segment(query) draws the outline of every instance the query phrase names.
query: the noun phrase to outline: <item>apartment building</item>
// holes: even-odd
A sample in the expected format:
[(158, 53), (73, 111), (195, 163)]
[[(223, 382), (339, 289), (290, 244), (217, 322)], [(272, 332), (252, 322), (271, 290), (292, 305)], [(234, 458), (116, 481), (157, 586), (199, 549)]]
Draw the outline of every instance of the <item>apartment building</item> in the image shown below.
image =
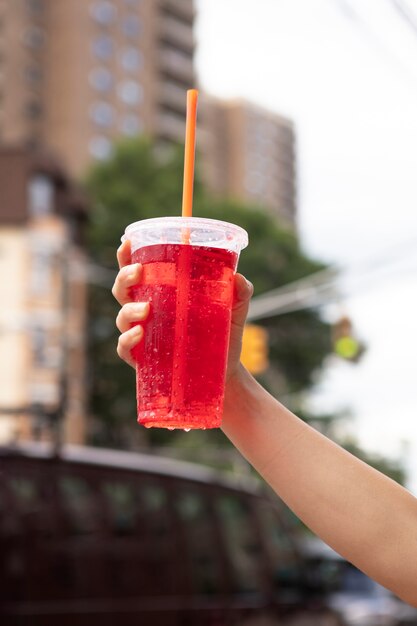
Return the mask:
[(193, 24), (195, 15), (193, 0), (69, 0), (0, 0), (0, 143), (7, 145), (46, 146), (60, 156), (65, 167), (72, 176), (81, 177), (92, 160), (109, 157), (115, 139), (143, 133), (161, 142), (184, 141), (185, 91), (195, 85)]
[(69, 181), (56, 159), (44, 154), (30, 154), (25, 150), (12, 148), (0, 150), (0, 301), (0, 443), (32, 439), (51, 440), (55, 420), (60, 419), (63, 439), (68, 442), (81, 443), (86, 439), (86, 378), (85, 355), (86, 298), (85, 259), (82, 243), (83, 227), (86, 221), (87, 207), (85, 199), (79, 190)]
[(205, 95), (202, 99), (201, 106), (203, 133), (204, 139), (201, 143), (201, 169), (209, 187), (220, 196), (226, 196), (265, 208), (284, 224), (292, 228), (295, 226), (297, 199), (295, 129), (292, 121), (282, 116), (245, 101), (223, 101)]

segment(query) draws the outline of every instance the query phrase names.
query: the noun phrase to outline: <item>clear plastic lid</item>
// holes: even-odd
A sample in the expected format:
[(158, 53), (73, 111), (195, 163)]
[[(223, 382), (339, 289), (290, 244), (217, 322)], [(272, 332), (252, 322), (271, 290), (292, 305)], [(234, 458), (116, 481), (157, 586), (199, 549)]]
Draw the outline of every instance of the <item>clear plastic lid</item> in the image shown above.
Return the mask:
[(248, 245), (248, 234), (243, 228), (227, 222), (206, 218), (192, 217), (188, 218), (178, 217), (159, 217), (140, 221), (130, 224), (126, 229), (121, 241), (131, 240), (132, 252), (142, 247), (164, 243), (184, 244), (184, 233), (187, 233), (187, 241), (194, 246), (202, 246), (226, 249), (238, 253)]

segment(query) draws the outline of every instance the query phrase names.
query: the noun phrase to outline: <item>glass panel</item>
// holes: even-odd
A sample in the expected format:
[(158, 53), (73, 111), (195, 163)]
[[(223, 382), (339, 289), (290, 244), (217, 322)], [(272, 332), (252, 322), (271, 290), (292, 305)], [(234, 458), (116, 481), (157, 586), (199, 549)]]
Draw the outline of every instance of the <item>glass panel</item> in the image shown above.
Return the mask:
[(126, 104), (133, 106), (138, 104), (142, 101), (143, 95), (143, 90), (140, 84), (135, 81), (131, 80), (126, 80), (121, 83), (118, 87), (118, 94), (120, 99)]
[(121, 56), (121, 62), (123, 69), (130, 72), (134, 72), (138, 70), (142, 67), (143, 63), (143, 55), (138, 49), (133, 47), (129, 47), (122, 51)]
[(111, 24), (115, 19), (117, 15), (117, 10), (113, 3), (107, 0), (101, 0), (101, 1), (94, 3), (91, 10), (91, 14), (96, 21), (103, 26)]
[(112, 143), (109, 139), (103, 136), (96, 136), (91, 139), (89, 146), (90, 152), (94, 157), (98, 159), (103, 160), (110, 158), (113, 150)]
[(9, 483), (12, 492), (19, 508), (22, 512), (26, 513), (38, 510), (40, 505), (40, 497), (37, 484), (31, 478), (19, 476), (10, 478)]
[(247, 502), (237, 496), (228, 495), (217, 498), (217, 509), (219, 514), (226, 543), (226, 547), (232, 567), (234, 590), (241, 593), (262, 590), (261, 565), (262, 551), (252, 522), (250, 509)]
[(207, 594), (215, 593), (221, 591), (221, 571), (215, 538), (212, 518), (206, 501), (201, 494), (190, 491), (182, 491), (176, 498), (176, 507), (183, 526), (188, 547), (191, 568), (192, 580), (196, 590), (200, 593)]
[(143, 566), (145, 570), (144, 591), (150, 594), (173, 594), (179, 589), (181, 574), (181, 564), (178, 559), (176, 539), (172, 525), (172, 519), (169, 511), (167, 494), (164, 488), (154, 483), (147, 483), (140, 486), (138, 490), (139, 510), (139, 527), (138, 531), (147, 549)]
[(135, 492), (131, 485), (120, 482), (105, 482), (103, 485), (103, 493), (105, 497), (110, 518), (111, 528), (116, 534), (125, 535), (134, 533), (136, 528), (137, 508), (137, 503), (135, 500)]
[(53, 207), (53, 199), (54, 191), (52, 183), (48, 177), (41, 175), (32, 176), (28, 186), (28, 202), (30, 215), (36, 217), (40, 217), (52, 213)]
[(103, 127), (109, 127), (113, 124), (114, 116), (114, 111), (112, 106), (106, 102), (102, 101), (96, 103), (91, 106), (90, 113), (91, 117), (96, 124)]
[(90, 485), (81, 477), (68, 475), (59, 477), (58, 482), (58, 491), (62, 506), (68, 523), (69, 529), (72, 534), (85, 534), (92, 533), (100, 528), (100, 522), (95, 501), (95, 495)]
[(130, 15), (123, 19), (122, 24), (122, 31), (125, 36), (132, 39), (137, 38), (141, 31), (141, 22), (137, 15)]
[(33, 26), (25, 31), (23, 38), (24, 44), (33, 49), (39, 49), (44, 45), (45, 41), (45, 34), (44, 30), (35, 26)]
[(276, 512), (268, 502), (260, 501), (257, 510), (259, 514), (263, 535), (265, 536), (272, 561), (275, 581), (280, 587), (293, 586), (300, 578), (299, 560), (290, 539), (288, 535), (282, 526)]
[(90, 84), (97, 90), (101, 92), (106, 92), (112, 89), (113, 81), (113, 77), (111, 73), (107, 68), (101, 67), (96, 67), (91, 71), (90, 76)]
[(93, 52), (96, 57), (103, 60), (108, 60), (113, 55), (114, 49), (114, 42), (109, 36), (103, 35), (96, 38), (92, 44), (93, 48)]
[(143, 130), (143, 126), (138, 116), (131, 114), (132, 115), (127, 115), (122, 118), (120, 126), (120, 129), (123, 134), (127, 136), (133, 136), (139, 133)]
[(139, 500), (141, 512), (147, 527), (146, 530), (148, 534), (155, 535), (160, 539), (164, 538), (170, 540), (169, 531), (170, 533), (170, 523), (167, 508), (167, 496), (165, 490), (157, 485), (148, 484), (142, 486), (139, 492)]
[(40, 15), (44, 12), (44, 7), (43, 0), (26, 0), (26, 4), (28, 11), (35, 15)]

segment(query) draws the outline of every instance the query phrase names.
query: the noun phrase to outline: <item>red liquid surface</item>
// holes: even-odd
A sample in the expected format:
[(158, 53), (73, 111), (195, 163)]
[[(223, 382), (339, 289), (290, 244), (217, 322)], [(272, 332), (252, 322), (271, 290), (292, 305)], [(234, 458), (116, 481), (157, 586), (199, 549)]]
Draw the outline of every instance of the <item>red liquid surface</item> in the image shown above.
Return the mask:
[(154, 426), (172, 428), (210, 428), (220, 426), (223, 407), (223, 399), (233, 294), (233, 277), (238, 258), (237, 254), (224, 249), (178, 244), (159, 244), (144, 247), (134, 252), (132, 262), (139, 262), (143, 264), (142, 282), (131, 290), (135, 301), (150, 301), (150, 313), (144, 325), (144, 337), (132, 353), (137, 364), (137, 389), (138, 421), (146, 426)]

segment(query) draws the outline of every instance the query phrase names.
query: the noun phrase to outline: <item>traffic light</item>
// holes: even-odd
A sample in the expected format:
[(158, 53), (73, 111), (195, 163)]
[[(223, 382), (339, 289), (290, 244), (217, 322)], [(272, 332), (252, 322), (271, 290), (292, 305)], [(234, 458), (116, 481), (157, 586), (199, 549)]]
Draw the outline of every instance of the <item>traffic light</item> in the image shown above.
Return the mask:
[(364, 345), (355, 335), (350, 318), (343, 316), (334, 324), (332, 331), (333, 348), (335, 353), (341, 358), (348, 361), (356, 363), (359, 361), (365, 349)]
[(244, 328), (242, 347), (241, 360), (244, 366), (253, 374), (259, 374), (263, 372), (267, 369), (269, 364), (268, 359), (268, 333), (263, 327), (253, 324), (246, 324)]

